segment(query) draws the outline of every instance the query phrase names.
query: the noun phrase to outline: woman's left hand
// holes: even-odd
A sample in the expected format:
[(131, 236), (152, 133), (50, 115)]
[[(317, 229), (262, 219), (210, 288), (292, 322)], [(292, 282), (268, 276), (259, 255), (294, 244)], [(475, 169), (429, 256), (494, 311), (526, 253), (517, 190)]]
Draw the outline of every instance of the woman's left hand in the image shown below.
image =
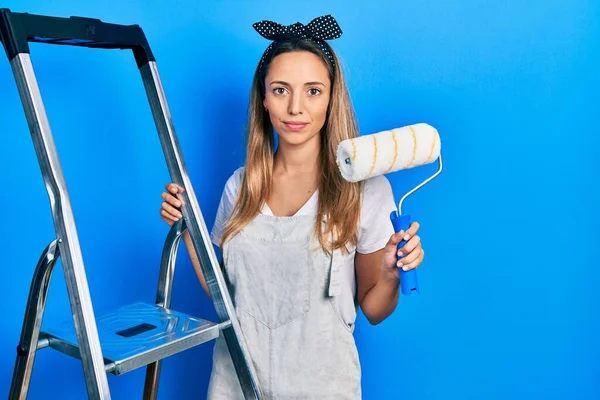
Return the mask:
[[(424, 253), (419, 235), (416, 234), (420, 226), (419, 222), (413, 222), (406, 232), (401, 231), (392, 235), (389, 240), (384, 249), (382, 268), (382, 273), (395, 276), (397, 278), (399, 275), (399, 267), (406, 271), (419, 267), (423, 261)], [(407, 242), (398, 250), (397, 245), (403, 240)], [(403, 258), (398, 259), (398, 255)]]

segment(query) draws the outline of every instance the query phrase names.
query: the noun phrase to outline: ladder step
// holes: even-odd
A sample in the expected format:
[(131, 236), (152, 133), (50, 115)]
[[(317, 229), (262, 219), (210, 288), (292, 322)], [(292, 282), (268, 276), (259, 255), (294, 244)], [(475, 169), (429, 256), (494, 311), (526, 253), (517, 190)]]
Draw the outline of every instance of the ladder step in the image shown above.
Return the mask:
[[(220, 325), (152, 304), (140, 302), (122, 307), (116, 311), (96, 318), (101, 347), (108, 373), (119, 375), (160, 360), (198, 345), (216, 339), (219, 335)], [(45, 329), (40, 337), (49, 339), (49, 347), (73, 357), (80, 358), (76, 335), (72, 321), (55, 328)]]

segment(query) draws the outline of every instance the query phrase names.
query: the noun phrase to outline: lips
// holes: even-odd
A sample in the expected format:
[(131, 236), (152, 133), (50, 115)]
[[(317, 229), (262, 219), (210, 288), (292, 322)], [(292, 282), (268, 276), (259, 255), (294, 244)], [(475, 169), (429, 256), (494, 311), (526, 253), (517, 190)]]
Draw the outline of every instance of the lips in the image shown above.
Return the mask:
[(289, 129), (293, 131), (298, 131), (303, 129), (308, 124), (300, 121), (287, 121), (289, 122), (284, 122), (285, 126)]

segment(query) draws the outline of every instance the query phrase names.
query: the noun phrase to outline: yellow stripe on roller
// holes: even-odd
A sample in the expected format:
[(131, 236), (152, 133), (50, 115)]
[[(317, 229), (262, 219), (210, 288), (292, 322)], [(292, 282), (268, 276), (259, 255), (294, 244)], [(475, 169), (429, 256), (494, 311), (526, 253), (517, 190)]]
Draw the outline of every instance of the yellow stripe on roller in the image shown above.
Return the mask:
[(410, 161), (405, 167), (405, 169), (410, 168), (414, 162), (416, 158), (417, 146), (417, 142), (416, 133), (411, 125), (409, 128), (412, 134), (413, 142), (413, 153), (412, 157)]
[(356, 159), (357, 148), (355, 143), (354, 139), (349, 140), (351, 141), (352, 146), (353, 150), (352, 161), (355, 161)]
[(398, 145), (394, 130), (391, 131), (393, 141), (394, 143), (394, 156), (392, 161), (391, 164), (388, 169), (385, 173), (389, 173), (393, 168), (396, 162), (396, 161), (398, 154)]
[(434, 128), (433, 127), (434, 134), (431, 147), (429, 156), (428, 156), (426, 164), (427, 164), (433, 161), (433, 156), (436, 143), (436, 139), (438, 134), (437, 130)]
[(374, 151), (371, 168), (367, 176), (367, 178), (370, 177), (375, 167), (378, 153), (376, 135), (372, 135), (373, 139)]

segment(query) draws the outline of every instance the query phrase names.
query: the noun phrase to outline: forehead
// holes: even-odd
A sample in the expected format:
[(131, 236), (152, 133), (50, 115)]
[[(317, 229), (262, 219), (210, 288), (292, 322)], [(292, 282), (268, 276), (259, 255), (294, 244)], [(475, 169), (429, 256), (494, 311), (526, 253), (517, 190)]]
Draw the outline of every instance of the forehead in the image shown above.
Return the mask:
[(272, 61), (266, 78), (268, 82), (274, 80), (281, 80), (292, 84), (297, 83), (301, 84), (305, 82), (318, 81), (329, 84), (329, 73), (326, 64), (319, 56), (307, 51), (295, 51), (277, 55)]

